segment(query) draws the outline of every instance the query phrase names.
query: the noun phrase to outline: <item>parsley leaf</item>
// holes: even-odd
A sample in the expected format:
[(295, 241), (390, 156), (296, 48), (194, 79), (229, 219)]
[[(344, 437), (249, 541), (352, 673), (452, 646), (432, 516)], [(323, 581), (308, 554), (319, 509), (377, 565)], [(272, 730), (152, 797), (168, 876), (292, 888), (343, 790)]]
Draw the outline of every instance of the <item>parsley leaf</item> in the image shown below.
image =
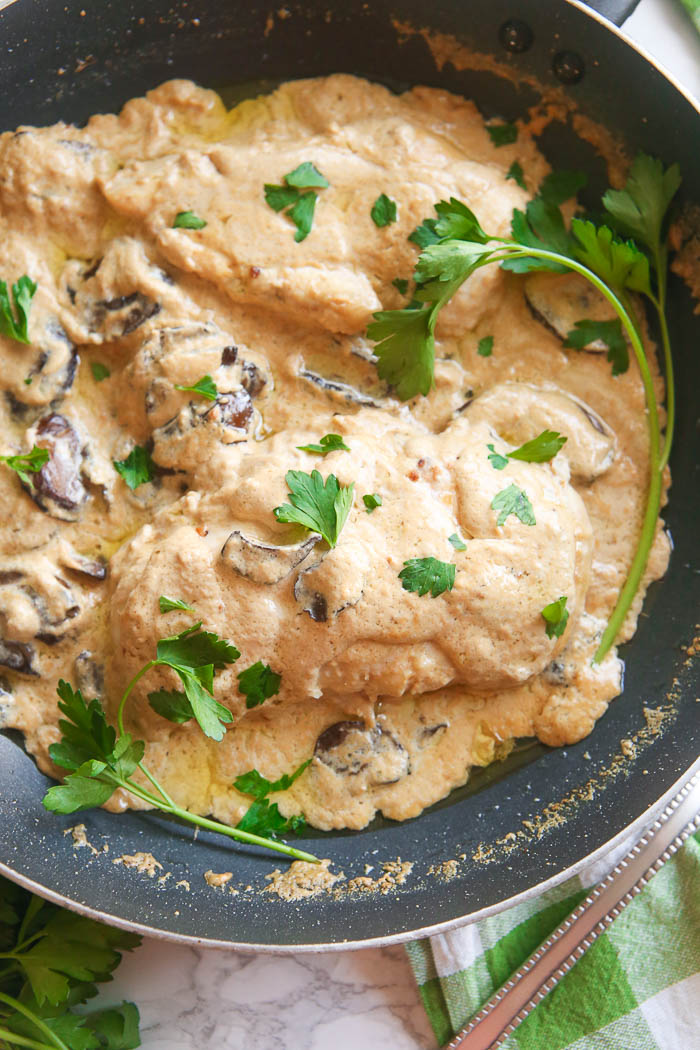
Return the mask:
[(250, 831), (262, 836), (274, 838), (279, 834), (285, 834), (290, 832), (301, 833), (305, 826), (304, 816), (293, 816), (286, 819), (280, 814), (277, 803), (269, 803), (267, 796), (274, 792), (287, 790), (306, 769), (312, 760), (308, 760), (303, 763), (291, 774), (285, 774), (276, 781), (272, 782), (266, 779), (255, 769), (238, 777), (234, 782), (234, 787), (242, 793), (252, 795), (255, 800), (246, 812), (237, 826), (239, 830)]
[(191, 703), (185, 693), (178, 690), (161, 689), (147, 694), (149, 704), (153, 710), (162, 717), (176, 724), (183, 724), (195, 717), (194, 710)]
[(628, 288), (651, 296), (649, 265), (646, 255), (632, 242), (625, 242), (615, 238), (611, 230), (606, 226), (596, 227), (589, 220), (573, 219), (570, 227), (579, 244), (575, 249), (576, 256), (614, 289)]
[(294, 204), (299, 196), (299, 192), (296, 188), (271, 184), (264, 184), (264, 194), (266, 202), (274, 211), (279, 212)]
[(272, 793), (287, 790), (302, 774), (311, 763), (311, 758), (303, 762), (292, 774), (284, 774), (277, 780), (271, 781), (262, 776), (256, 769), (250, 771), (237, 777), (233, 785), (235, 789), (244, 794), (249, 794), (257, 800), (262, 800)]
[(281, 681), (281, 675), (272, 671), (270, 665), (264, 665), (261, 660), (257, 662), (238, 674), (239, 692), (246, 697), (246, 708), (251, 709), (259, 705), (279, 692)]
[(13, 307), (10, 303), (6, 281), (0, 281), (0, 335), (29, 345), (28, 330), (29, 314), (33, 297), (37, 289), (37, 285), (27, 275), (23, 275), (17, 282), (12, 285), (12, 293)]
[(383, 193), (376, 200), (371, 209), (370, 215), (375, 225), (380, 228), (395, 223), (397, 219), (397, 207), (396, 202)]
[(624, 189), (620, 190), (609, 189), (603, 196), (603, 203), (619, 232), (634, 238), (656, 255), (661, 240), (663, 223), (666, 212), (681, 183), (680, 169), (675, 163), (664, 171), (663, 163), (659, 159), (640, 152), (632, 163)]
[(112, 372), (102, 363), (98, 361), (91, 361), (90, 364), (91, 372), (93, 377), (96, 382), (100, 382), (110, 377)]
[(293, 239), (297, 242), (300, 242), (306, 238), (311, 231), (317, 198), (317, 194), (313, 192), (309, 192), (300, 196), (295, 204), (287, 213), (294, 223), (296, 227), (296, 232)]
[(546, 633), (548, 638), (559, 638), (563, 634), (567, 624), (569, 616), (569, 612), (566, 608), (567, 602), (567, 596), (562, 596), (557, 600), (549, 604), (543, 608), (541, 614), (546, 624)]
[(557, 207), (574, 197), (587, 183), (587, 177), (583, 172), (577, 171), (560, 170), (552, 172), (545, 176), (538, 190), (538, 196), (551, 205)]
[(422, 249), (439, 242), (441, 238), (435, 229), (437, 224), (437, 219), (427, 218), (408, 236), (408, 240), (416, 244)]
[(131, 451), (124, 461), (113, 461), (113, 465), (130, 489), (134, 490), (142, 484), (152, 481), (155, 475), (156, 468), (148, 450), (144, 447), (137, 445)]
[(182, 600), (178, 599), (172, 599), (162, 595), (159, 598), (159, 609), (162, 614), (175, 610), (181, 610), (190, 612), (194, 612), (193, 608)]
[(494, 341), (494, 336), (486, 336), (479, 340), (477, 348), (477, 355), (484, 357), (490, 357), (492, 353)]
[(199, 217), (191, 211), (182, 211), (176, 214), (173, 224), (173, 228), (181, 228), (185, 229), (198, 230), (207, 226), (207, 222)]
[(30, 453), (23, 454), (0, 456), (0, 463), (5, 463), (8, 467), (16, 472), (19, 477), (26, 485), (31, 486), (32, 483), (29, 474), (39, 472), (49, 459), (49, 451), (34, 445)]
[(456, 551), (464, 551), (468, 548), (465, 543), (459, 535), (455, 532), (448, 537), (448, 540)]
[(211, 375), (207, 374), (202, 377), (192, 386), (175, 384), (175, 389), (185, 392), (192, 392), (200, 395), (208, 400), (215, 401), (218, 395), (218, 389)]
[(408, 290), (409, 282), (407, 279), (400, 278), (396, 277), (391, 283), (397, 290), (401, 295), (405, 296)]
[(493, 443), (491, 443), (486, 446), (489, 451), (488, 459), (495, 470), (503, 470), (508, 464), (508, 458), (496, 452)]
[(435, 223), (435, 232), (441, 239), (454, 238), (484, 244), (490, 239), (481, 227), (474, 213), (462, 202), (452, 196), (448, 202), (441, 201), (434, 205), (438, 218)]
[[(558, 207), (539, 196), (529, 202), (524, 213), (518, 209), (514, 210), (511, 224), (513, 240), (522, 246), (545, 249), (566, 257), (571, 257), (573, 253), (573, 239), (565, 226), (563, 217)], [(518, 273), (542, 270), (564, 273), (568, 269), (565, 263), (528, 256), (518, 256), (511, 258), (506, 258), (501, 264), (503, 268)]]
[(526, 493), (512, 482), (507, 488), (499, 492), (491, 502), (491, 508), (499, 512), (496, 526), (502, 526), (510, 515), (515, 515), (524, 525), (534, 526), (536, 522), (533, 507)]
[(623, 334), (620, 319), (604, 321), (581, 320), (575, 323), (575, 328), (569, 332), (563, 345), (570, 348), (583, 349), (599, 339), (608, 347), (607, 359), (612, 363), (612, 376), (621, 375), (629, 369), (629, 354), (627, 344)]
[(403, 589), (417, 593), (422, 596), (429, 592), (434, 599), (447, 590), (452, 590), (454, 585), (456, 568), (454, 564), (441, 561), (431, 556), (424, 558), (410, 559), (404, 562), (404, 567), (398, 575), (402, 582)]
[(329, 453), (335, 451), (352, 451), (344, 442), (341, 435), (331, 433), (322, 437), (319, 444), (311, 444), (304, 446), (296, 446), (300, 450), (318, 454), (325, 456)]
[(284, 176), (284, 180), (287, 186), (302, 188), (328, 188), (329, 182), (318, 170), (313, 163), (307, 161), (302, 163), (291, 172)]
[(319, 472), (315, 470), (310, 474), (301, 471), (289, 470), (285, 477), (289, 490), (291, 505), (285, 504), (274, 509), (274, 515), (279, 522), (300, 524), (311, 531), (318, 532), (332, 548), (336, 546), (339, 535), (346, 521), (353, 502), (354, 482), (347, 486), (340, 486), (335, 475), (330, 474), (325, 482)]
[(494, 146), (499, 147), (514, 143), (518, 137), (518, 129), (516, 124), (512, 123), (504, 123), (500, 124), (486, 125), (486, 129)]
[(377, 369), (379, 376), (393, 386), (400, 400), (408, 400), (418, 394), (428, 395), (433, 384), (434, 356), (434, 339), (431, 323), (431, 311), (424, 309), (409, 309), (397, 311), (381, 311), (374, 314), (374, 321), (367, 327), (367, 336), (378, 344), (373, 348), (377, 359)]
[(566, 442), (568, 437), (547, 429), (534, 438), (508, 454), (508, 458), (528, 462), (540, 463), (549, 461), (554, 458)]
[(523, 169), (518, 161), (514, 161), (511, 165), (506, 175), (506, 179), (511, 179), (516, 182), (517, 185), (524, 190), (527, 190), (527, 186), (525, 182)]
[(382, 506), (383, 501), (381, 496), (375, 493), (376, 494), (366, 494), (362, 496), (367, 514), (371, 513), (378, 507)]

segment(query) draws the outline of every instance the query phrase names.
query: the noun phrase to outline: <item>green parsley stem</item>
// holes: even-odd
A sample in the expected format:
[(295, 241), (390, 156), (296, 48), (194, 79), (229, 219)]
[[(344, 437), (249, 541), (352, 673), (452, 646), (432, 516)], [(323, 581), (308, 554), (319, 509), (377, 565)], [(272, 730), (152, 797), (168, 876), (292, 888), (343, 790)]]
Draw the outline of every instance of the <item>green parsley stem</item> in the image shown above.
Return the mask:
[(669, 333), (664, 306), (659, 301), (657, 308), (663, 346), (666, 384), (666, 396), (667, 416), (664, 445), (659, 463), (659, 471), (662, 472), (668, 463), (675, 429), (675, 391), (674, 372)]
[(147, 790), (129, 780), (124, 779), (113, 773), (110, 779), (125, 790), (130, 792), (153, 807), (185, 821), (249, 844), (272, 850), (299, 860), (315, 863), (319, 863), (319, 859), (314, 855), (279, 842), (247, 832), (193, 813), (180, 807), (172, 801), (162, 802)]
[[(49, 1044), (37, 1041), (20, 1035), (0, 1027), (0, 1039), (5, 1040), (8, 1045), (13, 1045), (31, 1048), (31, 1050), (56, 1050), (57, 1044)], [(60, 1044), (62, 1047), (66, 1044)]]
[[(152, 660), (147, 663), (132, 679), (128, 685), (121, 699), (118, 711), (118, 725), (121, 736), (125, 733), (123, 718), (124, 710), (127, 699), (135, 686), (141, 677), (154, 666), (158, 665), (158, 660)], [(168, 804), (174, 806), (175, 804), (173, 800), (148, 769), (143, 762), (139, 762), (139, 768)]]
[[(0, 1001), (9, 1006), (29, 1019), (48, 1040), (48, 1045), (54, 1050), (69, 1050), (64, 1041), (46, 1025), (44, 1021), (18, 1000), (12, 997), (0, 992)], [(38, 1047), (42, 1050), (47, 1044), (30, 1040), (24, 1041), (20, 1045)], [(13, 1032), (8, 1035), (17, 1042), (20, 1037), (15, 1036)]]
[(598, 289), (613, 307), (628, 333), (637, 362), (644, 389), (648, 420), (650, 469), (646, 506), (638, 546), (627, 576), (593, 659), (593, 664), (600, 663), (614, 643), (641, 582), (655, 536), (657, 518), (660, 510), (662, 486), (662, 468), (660, 458), (660, 432), (658, 410), (652, 377), (642, 342), (634, 322), (617, 295), (593, 272), (575, 260), (544, 249), (522, 246), (512, 242), (502, 241), (511, 256), (542, 258), (557, 262), (580, 274)]

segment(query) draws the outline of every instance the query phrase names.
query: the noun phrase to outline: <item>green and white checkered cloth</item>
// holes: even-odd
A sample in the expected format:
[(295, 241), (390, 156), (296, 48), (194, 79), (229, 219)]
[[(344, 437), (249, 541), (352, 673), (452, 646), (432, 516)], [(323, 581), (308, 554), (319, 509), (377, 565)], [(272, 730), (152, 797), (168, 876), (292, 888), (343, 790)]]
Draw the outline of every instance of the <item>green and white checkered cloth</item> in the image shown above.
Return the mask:
[[(575, 966), (503, 1044), (503, 1050), (700, 1050), (700, 831), (669, 860), (597, 940)], [(597, 884), (632, 847), (629, 841), (607, 858), (538, 898), (452, 932), (409, 944), (407, 950), (438, 1045), (446, 1044)]]

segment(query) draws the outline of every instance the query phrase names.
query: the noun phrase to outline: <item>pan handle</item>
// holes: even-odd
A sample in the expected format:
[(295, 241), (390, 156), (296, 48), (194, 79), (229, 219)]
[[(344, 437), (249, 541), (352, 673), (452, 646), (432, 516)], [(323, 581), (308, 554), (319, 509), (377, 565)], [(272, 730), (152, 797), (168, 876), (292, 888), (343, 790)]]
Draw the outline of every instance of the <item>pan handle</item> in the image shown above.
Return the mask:
[(619, 26), (631, 15), (640, 0), (585, 0), (587, 5), (603, 16)]

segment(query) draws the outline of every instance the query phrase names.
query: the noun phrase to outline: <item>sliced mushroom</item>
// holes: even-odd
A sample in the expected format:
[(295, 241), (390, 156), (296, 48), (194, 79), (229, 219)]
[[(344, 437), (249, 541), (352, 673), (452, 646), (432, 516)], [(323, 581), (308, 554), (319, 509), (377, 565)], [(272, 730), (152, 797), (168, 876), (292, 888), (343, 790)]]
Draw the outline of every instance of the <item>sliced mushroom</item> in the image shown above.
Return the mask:
[(74, 427), (64, 415), (52, 413), (40, 420), (28, 435), (30, 442), (48, 450), (49, 458), (38, 473), (32, 475), (31, 485), (27, 487), (30, 494), (40, 508), (55, 517), (69, 521), (77, 521), (88, 494), (81, 480), (82, 448), (80, 439)]
[(534, 438), (545, 429), (555, 430), (568, 438), (561, 453), (568, 459), (572, 477), (578, 481), (589, 482), (604, 473), (612, 464), (616, 451), (616, 440), (614, 432), (590, 406), (573, 395), (554, 388), (514, 382), (498, 384), (492, 387), (471, 402), (464, 413), (472, 422), (485, 422), (506, 442), (518, 446)]
[(341, 721), (330, 726), (318, 737), (314, 752), (314, 757), (340, 777), (358, 777), (361, 773), (368, 786), (377, 786), (395, 783), (410, 772), (410, 760), (408, 752), (394, 736), (378, 724), (370, 728), (360, 721)]
[(341, 563), (333, 556), (335, 552), (329, 552), (313, 565), (300, 571), (294, 584), (294, 597), (315, 622), (325, 622), (332, 616), (336, 616), (346, 609), (355, 606), (363, 597), (365, 580), (364, 565), (349, 558)]
[(107, 566), (103, 561), (95, 559), (89, 558), (76, 552), (70, 545), (64, 542), (59, 557), (59, 561), (63, 566), (83, 575), (85, 575), (97, 580), (104, 580), (107, 575)]
[(241, 384), (252, 400), (255, 399), (262, 391), (267, 383), (267, 379), (259, 367), (253, 362), (245, 360), (241, 362)]
[(349, 385), (339, 380), (326, 378), (315, 372), (303, 368), (299, 373), (300, 378), (341, 399), (366, 407), (381, 407), (380, 402)]
[(45, 554), (33, 551), (5, 564), (0, 575), (0, 614), (3, 624), (3, 633), (10, 636), (12, 643), (25, 642), (32, 636), (48, 644), (55, 644), (69, 628), (69, 622), (80, 613), (80, 606), (69, 583), (60, 576), (53, 561)]
[[(563, 341), (574, 328), (577, 321), (586, 320), (604, 321), (614, 320), (617, 316), (605, 297), (582, 276), (575, 273), (562, 275), (543, 273), (533, 273), (526, 277), (524, 283), (525, 298), (532, 315)], [(602, 340), (595, 340), (585, 349), (594, 352), (605, 352), (608, 348)]]
[(36, 668), (35, 663), (36, 652), (31, 644), (0, 640), (0, 664), (18, 673), (35, 676), (39, 673)]
[(104, 667), (96, 661), (93, 654), (88, 650), (83, 650), (76, 656), (74, 666), (77, 685), (83, 695), (87, 699), (101, 696), (104, 688)]
[(441, 735), (448, 726), (448, 722), (442, 722), (437, 724), (429, 726), (421, 726), (418, 730), (416, 736), (416, 742), (420, 748), (424, 748), (434, 742), (437, 737)]
[(221, 551), (221, 555), (225, 562), (238, 573), (256, 583), (263, 584), (276, 584), (289, 575), (293, 569), (304, 561), (321, 538), (319, 534), (312, 533), (301, 542), (295, 544), (276, 546), (247, 537), (237, 530), (230, 534)]
[(13, 417), (26, 423), (35, 419), (45, 411), (47, 405), (56, 406), (72, 387), (79, 362), (79, 358), (76, 349), (63, 328), (55, 317), (48, 317), (43, 324), (43, 329), (34, 334), (32, 345), (22, 349), (27, 357), (26, 375), (22, 383), (12, 392), (7, 391), (6, 395)]
[(153, 458), (161, 467), (178, 469), (186, 454), (186, 446), (191, 435), (199, 428), (206, 425), (215, 440), (227, 445), (246, 440), (254, 412), (252, 402), (246, 391), (241, 388), (233, 393), (219, 394), (214, 402), (197, 403), (192, 400), (175, 416), (153, 431)]

